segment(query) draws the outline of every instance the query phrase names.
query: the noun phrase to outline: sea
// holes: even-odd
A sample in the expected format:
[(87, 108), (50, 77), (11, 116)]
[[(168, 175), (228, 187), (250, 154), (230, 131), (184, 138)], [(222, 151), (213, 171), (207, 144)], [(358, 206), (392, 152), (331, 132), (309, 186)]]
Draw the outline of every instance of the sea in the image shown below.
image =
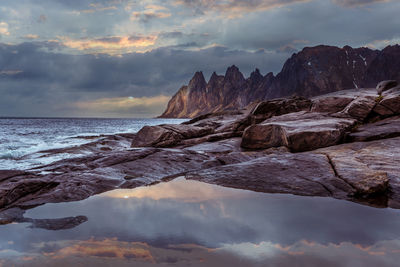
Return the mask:
[(66, 158), (79, 156), (79, 155), (66, 153), (43, 157), (40, 151), (51, 149), (70, 147), (84, 144), (96, 140), (96, 138), (84, 138), (89, 136), (93, 137), (121, 133), (133, 133), (138, 132), (144, 125), (177, 124), (186, 120), (182, 119), (141, 118), (118, 119), (100, 118), (0, 118), (0, 170), (9, 169), (19, 169), (19, 170), (32, 168)]

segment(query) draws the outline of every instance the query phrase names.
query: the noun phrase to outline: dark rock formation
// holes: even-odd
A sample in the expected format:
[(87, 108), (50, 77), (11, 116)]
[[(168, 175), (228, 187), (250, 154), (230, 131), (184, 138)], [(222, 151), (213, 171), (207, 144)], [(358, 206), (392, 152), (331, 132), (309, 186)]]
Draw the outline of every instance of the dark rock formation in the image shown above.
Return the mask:
[(242, 108), (252, 102), (290, 96), (294, 95), (308, 97), (320, 95), (345, 89), (373, 87), (380, 81), (389, 79), (400, 80), (400, 46), (389, 46), (381, 51), (364, 48), (353, 48), (346, 46), (342, 48), (321, 45), (314, 47), (308, 47), (299, 52), (292, 55), (285, 63), (280, 73), (275, 76), (271, 73), (263, 76), (257, 68), (246, 80), (235, 65), (227, 69), (225, 76), (219, 76), (214, 72), (207, 84), (201, 72), (196, 72), (188, 86), (183, 86), (171, 99), (166, 110), (160, 117), (192, 118), (198, 115), (226, 110)]
[[(169, 180), (179, 176), (227, 186), (264, 192), (335, 197), (381, 207), (400, 208), (400, 136), (399, 131), (400, 99), (398, 86), (378, 94), (375, 88), (346, 90), (308, 99), (300, 97), (257, 102), (242, 109), (205, 114), (179, 125), (146, 126), (135, 135), (112, 136), (78, 147), (48, 151), (52, 153), (62, 153), (66, 150), (92, 151), (88, 156), (66, 159), (26, 171), (0, 171), (0, 212), (14, 208), (26, 209), (44, 203), (80, 200), (105, 191), (120, 188), (132, 188)], [(57, 227), (65, 222), (69, 225), (80, 224), (85, 218), (74, 217), (54, 222)], [(234, 67), (229, 73), (236, 82), (244, 82)], [(53, 222), (42, 221), (35, 223), (38, 227), (52, 228)], [(101, 143), (111, 149), (101, 150)], [(131, 148), (126, 145), (127, 140), (131, 140)], [(260, 79), (259, 75), (255, 72), (254, 79)], [(201, 80), (201, 73), (196, 79)]]

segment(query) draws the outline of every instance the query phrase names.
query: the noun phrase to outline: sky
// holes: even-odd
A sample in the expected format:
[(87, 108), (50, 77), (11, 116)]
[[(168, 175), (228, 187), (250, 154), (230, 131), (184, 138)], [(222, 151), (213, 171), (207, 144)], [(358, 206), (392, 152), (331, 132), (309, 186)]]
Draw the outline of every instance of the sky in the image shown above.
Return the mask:
[(400, 1), (396, 0), (174, 0), (8, 0), (0, 0), (0, 116), (43, 117), (154, 117), (163, 112), (170, 97), (183, 85), (187, 83), (196, 71), (203, 71), (207, 80), (213, 71), (223, 75), (227, 67), (234, 64), (247, 76), (257, 67), (264, 74), (271, 72), (278, 73), (287, 58), (304, 47), (322, 44), (339, 46), (366, 47), (381, 49), (388, 45), (400, 43)]

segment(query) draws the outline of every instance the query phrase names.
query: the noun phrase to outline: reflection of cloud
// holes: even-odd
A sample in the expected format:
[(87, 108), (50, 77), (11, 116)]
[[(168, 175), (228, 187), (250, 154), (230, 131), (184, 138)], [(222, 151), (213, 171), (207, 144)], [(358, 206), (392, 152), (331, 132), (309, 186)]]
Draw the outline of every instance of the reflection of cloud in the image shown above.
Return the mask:
[(91, 257), (111, 258), (128, 259), (133, 258), (137, 260), (153, 262), (154, 260), (147, 244), (136, 242), (128, 242), (118, 241), (115, 237), (110, 239), (105, 239), (101, 241), (91, 239), (84, 241), (78, 241), (57, 251), (53, 252), (43, 253), (46, 257), (51, 257), (54, 259), (61, 259), (70, 257), (74, 256), (83, 257), (93, 256)]
[(113, 55), (117, 55), (123, 52), (132, 52), (139, 48), (143, 48), (148, 47), (154, 45), (158, 37), (154, 35), (150, 35), (148, 36), (117, 36), (101, 38), (93, 39), (73, 39), (66, 37), (61, 37), (59, 38), (64, 46), (74, 49), (90, 52), (97, 53), (103, 53)]
[(179, 178), (169, 182), (161, 183), (148, 187), (141, 187), (133, 189), (121, 189), (107, 192), (102, 195), (105, 196), (115, 198), (150, 198), (154, 200), (167, 199), (176, 199), (183, 200), (186, 202), (196, 202), (207, 201), (215, 199), (242, 197), (246, 196), (246, 191), (241, 192), (240, 197), (236, 189), (227, 188), (223, 188), (213, 185), (191, 180), (187, 180)]
[(386, 241), (382, 241), (370, 246), (365, 246), (348, 242), (342, 242), (338, 244), (329, 243), (327, 244), (323, 244), (312, 241), (301, 240), (293, 244), (285, 246), (278, 243), (267, 242), (267, 241), (256, 244), (250, 242), (234, 244), (226, 244), (219, 248), (220, 251), (229, 251), (245, 257), (260, 260), (265, 260), (277, 257), (283, 258), (289, 256), (303, 256), (307, 255), (309, 257), (315, 256), (327, 259), (340, 259), (338, 262), (344, 263), (354, 257), (366, 258), (368, 256), (376, 257), (377, 256), (383, 256), (389, 254), (399, 254), (398, 247), (399, 249), (400, 244), (399, 240)]

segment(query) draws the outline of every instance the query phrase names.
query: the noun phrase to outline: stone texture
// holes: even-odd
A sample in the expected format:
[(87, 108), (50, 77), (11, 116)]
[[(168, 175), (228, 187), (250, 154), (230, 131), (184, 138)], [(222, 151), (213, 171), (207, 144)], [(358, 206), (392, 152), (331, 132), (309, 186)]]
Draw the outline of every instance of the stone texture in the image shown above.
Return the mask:
[(362, 125), (358, 127), (351, 133), (347, 137), (347, 142), (367, 141), (371, 141), (376, 140), (396, 137), (400, 136), (400, 116), (388, 118), (387, 119), (373, 123)]
[(345, 118), (339, 118), (331, 117), (323, 113), (297, 112), (271, 118), (259, 124), (253, 125), (247, 128), (244, 132), (241, 145), (243, 148), (260, 149), (282, 146), (288, 147), (291, 151), (295, 152), (313, 150), (322, 147), (331, 146), (340, 143), (346, 131), (350, 130), (355, 123), (355, 119)]
[(383, 117), (391, 116), (400, 114), (400, 87), (398, 86), (386, 91), (382, 93), (381, 98), (381, 99), (374, 109), (373, 111), (379, 115)]

